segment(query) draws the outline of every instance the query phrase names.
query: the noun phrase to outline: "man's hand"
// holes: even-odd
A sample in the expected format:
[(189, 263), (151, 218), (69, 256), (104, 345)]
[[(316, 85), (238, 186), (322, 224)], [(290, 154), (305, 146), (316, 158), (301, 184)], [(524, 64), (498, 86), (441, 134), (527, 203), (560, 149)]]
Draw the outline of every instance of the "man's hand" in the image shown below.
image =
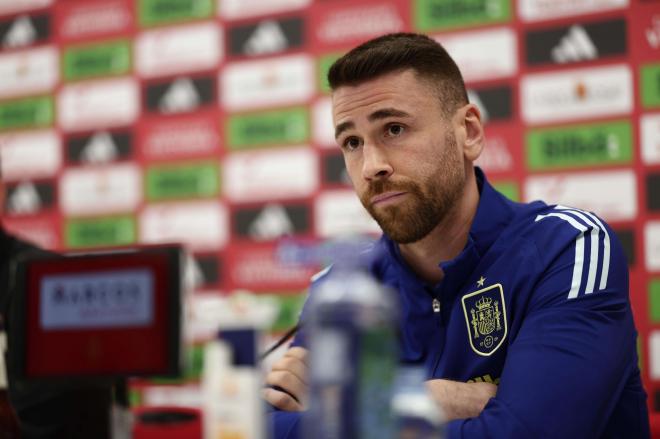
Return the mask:
[(263, 391), (263, 396), (266, 401), (279, 409), (287, 411), (301, 411), (307, 408), (308, 389), (307, 378), (307, 363), (308, 351), (300, 347), (293, 347), (288, 350), (283, 357), (274, 363), (272, 369), (266, 376), (266, 384), (276, 388), (265, 388)]
[(465, 383), (441, 379), (426, 381), (427, 386), (435, 401), (441, 408), (447, 420), (462, 419), (474, 417), (478, 416), (482, 411), (490, 399), (495, 396), (497, 390), (497, 386), (491, 383), (481, 382)]

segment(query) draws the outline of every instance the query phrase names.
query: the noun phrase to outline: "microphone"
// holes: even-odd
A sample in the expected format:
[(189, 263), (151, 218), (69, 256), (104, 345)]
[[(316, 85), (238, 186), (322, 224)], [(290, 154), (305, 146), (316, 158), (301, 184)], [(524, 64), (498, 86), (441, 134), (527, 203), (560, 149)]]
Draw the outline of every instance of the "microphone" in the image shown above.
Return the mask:
[(302, 326), (302, 322), (298, 322), (295, 326), (288, 331), (276, 342), (273, 345), (260, 355), (260, 360), (262, 361), (269, 355), (280, 347), (295, 335)]

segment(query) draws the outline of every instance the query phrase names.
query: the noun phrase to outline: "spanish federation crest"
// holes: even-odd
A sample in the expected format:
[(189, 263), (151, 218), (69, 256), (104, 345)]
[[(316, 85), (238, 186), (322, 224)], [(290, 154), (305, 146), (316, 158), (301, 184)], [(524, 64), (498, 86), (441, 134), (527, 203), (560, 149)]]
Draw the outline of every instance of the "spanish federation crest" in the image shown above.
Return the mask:
[(462, 304), (468, 330), (470, 346), (478, 355), (488, 356), (495, 352), (503, 343), (507, 334), (507, 327), (506, 310), (503, 293), (502, 284), (496, 284), (462, 296)]

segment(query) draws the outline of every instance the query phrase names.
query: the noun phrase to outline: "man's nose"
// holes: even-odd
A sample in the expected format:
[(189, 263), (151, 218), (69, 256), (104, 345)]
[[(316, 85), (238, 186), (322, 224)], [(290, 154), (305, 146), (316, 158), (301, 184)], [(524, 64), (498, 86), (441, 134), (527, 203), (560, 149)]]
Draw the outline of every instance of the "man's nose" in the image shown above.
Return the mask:
[(362, 172), (364, 180), (381, 179), (389, 177), (392, 173), (393, 169), (387, 157), (387, 156), (381, 148), (375, 145), (365, 143), (363, 146), (363, 167)]

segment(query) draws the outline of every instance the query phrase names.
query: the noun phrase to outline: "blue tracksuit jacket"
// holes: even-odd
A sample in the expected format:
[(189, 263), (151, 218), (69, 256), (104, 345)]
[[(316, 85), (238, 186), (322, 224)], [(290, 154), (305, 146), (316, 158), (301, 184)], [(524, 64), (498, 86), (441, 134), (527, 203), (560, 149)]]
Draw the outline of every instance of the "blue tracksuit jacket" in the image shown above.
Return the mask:
[[(464, 382), (485, 381), (498, 383), (498, 390), (479, 417), (452, 421), (447, 426), (447, 438), (567, 439), (606, 438), (636, 439), (650, 437), (645, 393), (641, 382), (636, 351), (636, 334), (628, 294), (628, 273), (626, 260), (617, 238), (609, 226), (594, 214), (565, 206), (549, 206), (542, 202), (523, 204), (512, 202), (496, 191), (477, 167), (481, 197), (465, 248), (455, 259), (441, 264), (445, 277), (438, 285), (429, 285), (417, 277), (400, 256), (397, 245), (384, 235), (377, 243), (378, 251), (370, 267), (373, 274), (399, 293), (401, 305), (402, 362), (424, 362), (431, 378), (442, 378)], [(272, 416), (276, 439), (297, 438), (298, 413), (274, 412)], [(305, 344), (304, 332), (297, 336), (293, 344)]]

